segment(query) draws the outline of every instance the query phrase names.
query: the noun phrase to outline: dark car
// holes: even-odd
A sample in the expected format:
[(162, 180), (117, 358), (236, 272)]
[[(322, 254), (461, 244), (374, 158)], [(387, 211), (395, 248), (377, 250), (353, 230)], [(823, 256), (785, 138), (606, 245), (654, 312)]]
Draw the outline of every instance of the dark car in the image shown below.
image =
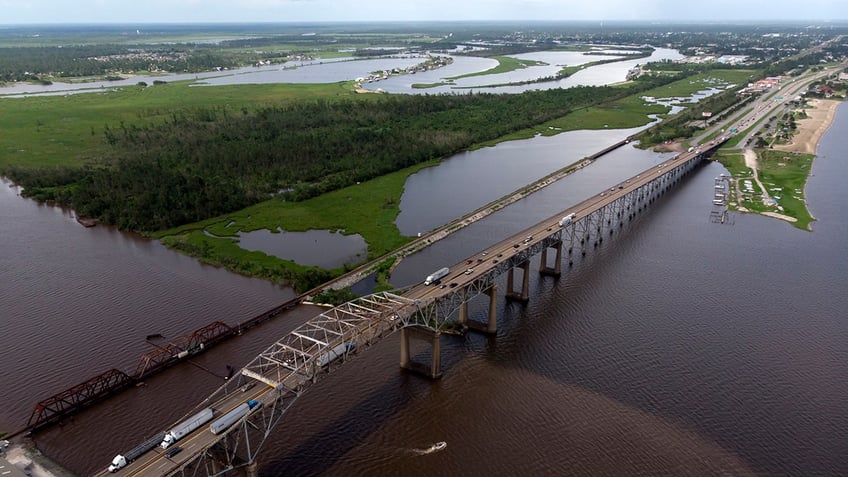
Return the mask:
[(166, 451), (164, 455), (169, 458), (170, 458), (181, 452), (183, 450), (182, 447), (177, 446), (170, 449)]

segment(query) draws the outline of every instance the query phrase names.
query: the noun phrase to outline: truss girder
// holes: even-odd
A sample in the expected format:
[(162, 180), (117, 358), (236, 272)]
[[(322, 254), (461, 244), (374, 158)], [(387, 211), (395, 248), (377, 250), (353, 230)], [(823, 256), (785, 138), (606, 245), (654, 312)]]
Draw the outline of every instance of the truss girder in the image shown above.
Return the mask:
[(27, 424), (27, 428), (38, 428), (54, 421), (60, 420), (66, 415), (82, 408), (102, 397), (130, 384), (132, 380), (128, 375), (118, 369), (111, 369), (80, 384), (55, 395), (36, 404)]
[(414, 310), (412, 300), (388, 292), (384, 292), (357, 299), (324, 312), (299, 327), (273, 344), (244, 368), (278, 383), (284, 383), (289, 378), (297, 375), (311, 379), (315, 377), (317, 370), (333, 360), (341, 353), (346, 354), (355, 346), (371, 343), (371, 334), (377, 332), (376, 328), (386, 328), (408, 323)]

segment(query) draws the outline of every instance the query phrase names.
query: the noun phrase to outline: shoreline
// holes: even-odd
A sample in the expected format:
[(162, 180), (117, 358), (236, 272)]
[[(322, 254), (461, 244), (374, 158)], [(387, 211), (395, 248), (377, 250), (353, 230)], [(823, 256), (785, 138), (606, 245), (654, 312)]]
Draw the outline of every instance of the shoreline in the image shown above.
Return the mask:
[[(743, 147), (740, 151), (744, 157), (744, 164), (752, 173), (750, 179), (754, 180), (763, 192), (762, 196), (764, 205), (768, 198), (767, 187), (760, 181), (758, 159), (762, 151), (770, 150), (811, 156), (810, 168), (806, 172), (806, 176), (803, 183), (803, 197), (804, 209), (810, 220), (805, 227), (797, 227), (807, 231), (812, 231), (812, 223), (817, 219), (810, 211), (806, 201), (808, 183), (812, 173), (812, 165), (815, 161), (819, 144), (823, 136), (831, 127), (836, 115), (836, 111), (843, 101), (834, 99), (825, 99), (815, 98), (808, 101), (807, 107), (795, 107), (792, 111), (803, 110), (808, 117), (796, 120), (796, 132), (788, 144), (774, 145), (769, 148), (756, 150), (750, 147)], [(791, 216), (783, 213), (783, 209), (778, 206), (779, 211), (771, 210), (752, 210), (742, 205), (741, 193), (736, 186), (736, 203), (735, 207), (738, 212), (755, 214), (773, 218), (793, 224), (797, 223), (800, 217)], [(734, 180), (740, 180), (734, 175)]]
[[(812, 115), (807, 111), (811, 117), (805, 118), (796, 123), (799, 131), (790, 144), (781, 146), (775, 149), (788, 152), (800, 152), (814, 155), (813, 164), (818, 157), (818, 147), (822, 137), (831, 128), (837, 110), (844, 101), (829, 99), (816, 99), (813, 105), (815, 112), (822, 106), (820, 115)], [(809, 178), (812, 174), (812, 163), (804, 183), (803, 194), (806, 206), (807, 189), (809, 182)], [(807, 205), (807, 211), (812, 220), (817, 220)], [(793, 222), (784, 216), (775, 218)], [(808, 225), (807, 230), (812, 232), (812, 222)]]
[(831, 99), (815, 99), (809, 102), (812, 109), (804, 109), (809, 117), (801, 119), (797, 122), (798, 133), (794, 136), (789, 144), (774, 146), (774, 149), (787, 152), (798, 152), (816, 155), (819, 143), (822, 137), (831, 126), (835, 116), (836, 110), (843, 101)]
[(27, 438), (22, 441), (11, 443), (4, 453), (0, 453), (0, 458), (5, 458), (5, 460), (23, 474), (27, 476), (38, 477), (75, 477), (75, 475), (63, 467), (54, 460), (44, 454), (40, 451), (32, 440)]

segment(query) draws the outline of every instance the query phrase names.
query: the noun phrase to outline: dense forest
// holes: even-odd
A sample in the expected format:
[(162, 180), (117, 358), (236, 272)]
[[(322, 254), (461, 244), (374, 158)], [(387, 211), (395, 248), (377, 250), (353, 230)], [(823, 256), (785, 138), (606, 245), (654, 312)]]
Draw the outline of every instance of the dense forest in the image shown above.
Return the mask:
[(217, 67), (234, 67), (238, 65), (236, 59), (213, 49), (181, 45), (174, 45), (152, 48), (148, 46), (142, 51), (137, 48), (119, 45), (71, 45), (60, 48), (54, 47), (0, 47), (0, 81), (11, 82), (43, 79), (45, 76), (67, 78), (93, 76), (117, 72), (142, 71), (193, 72), (208, 71)]
[(641, 80), (629, 88), (587, 87), (528, 92), (518, 95), (495, 95), (491, 94), (383, 96), (332, 101), (323, 100), (299, 101), (255, 110), (205, 109), (176, 112), (165, 122), (146, 126), (119, 124), (106, 129), (104, 135), (113, 152), (102, 164), (78, 169), (33, 170), (14, 168), (4, 172), (27, 189), (24, 193), (42, 200), (55, 200), (72, 206), (80, 213), (130, 230), (155, 231), (227, 213), (275, 196), (290, 200), (301, 200), (455, 152), (566, 115), (571, 111), (611, 101), (677, 79), (672, 75)]

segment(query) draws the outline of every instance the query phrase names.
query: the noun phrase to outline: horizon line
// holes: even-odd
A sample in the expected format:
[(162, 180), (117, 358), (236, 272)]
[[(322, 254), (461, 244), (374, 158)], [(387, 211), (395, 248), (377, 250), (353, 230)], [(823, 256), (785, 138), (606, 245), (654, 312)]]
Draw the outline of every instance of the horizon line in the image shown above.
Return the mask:
[(577, 23), (587, 23), (646, 24), (700, 24), (705, 25), (728, 24), (782, 24), (799, 25), (813, 23), (834, 25), (841, 24), (848, 26), (848, 18), (842, 19), (752, 19), (720, 20), (673, 19), (557, 19), (472, 19), (450, 20), (417, 19), (367, 20), (285, 20), (203, 21), (177, 20), (170, 21), (145, 21), (135, 22), (131, 21), (85, 22), (68, 21), (64, 22), (0, 22), (0, 27), (51, 26), (101, 26), (150, 25), (265, 25), (320, 24), (369, 24), (414, 23), (446, 24), (465, 23), (492, 23), (505, 24), (528, 23), (562, 24)]

